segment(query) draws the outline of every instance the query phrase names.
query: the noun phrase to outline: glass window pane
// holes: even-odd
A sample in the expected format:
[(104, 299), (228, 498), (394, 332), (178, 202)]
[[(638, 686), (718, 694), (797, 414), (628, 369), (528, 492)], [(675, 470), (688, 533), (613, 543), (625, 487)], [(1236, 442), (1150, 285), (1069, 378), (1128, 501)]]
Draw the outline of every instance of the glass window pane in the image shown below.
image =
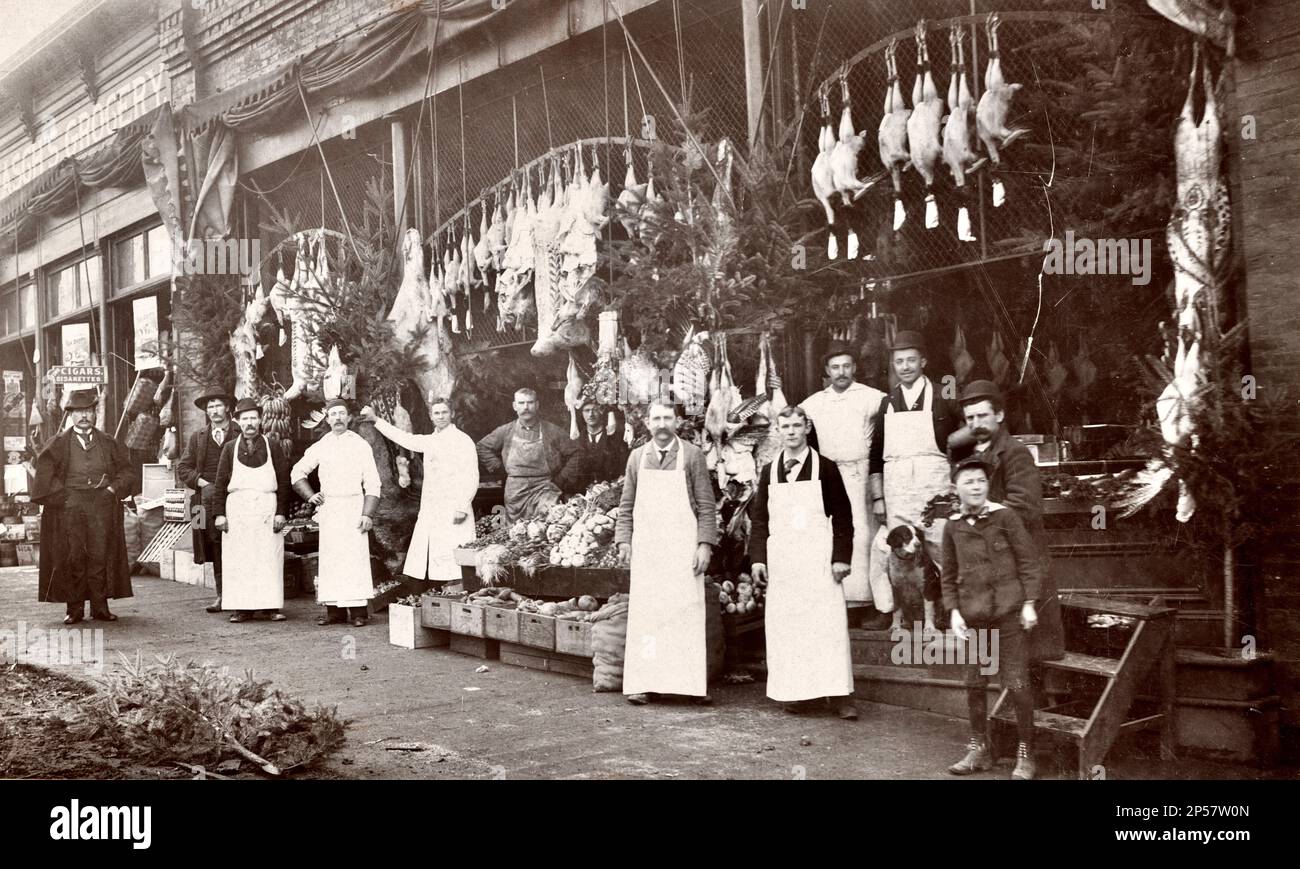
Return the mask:
[(137, 235), (119, 242), (115, 246), (115, 288), (127, 287), (142, 282), (145, 278), (144, 241), (144, 235)]
[(47, 274), (47, 306), (51, 317), (59, 316), (74, 311), (78, 308), (77, 290), (76, 265)]
[(34, 284), (29, 284), (19, 289), (20, 328), (25, 329), (34, 328), (37, 318), (37, 305), (36, 288)]
[(93, 305), (98, 303), (102, 286), (102, 264), (100, 256), (93, 256), (77, 267), (80, 290), (79, 295), (80, 306)]
[(2, 316), (0, 316), (0, 323), (3, 327), (3, 333), (7, 335), (18, 331), (18, 321), (17, 292), (10, 291), (4, 295), (0, 301), (0, 309), (2, 309)]
[(159, 226), (148, 231), (148, 278), (156, 278), (171, 275), (171, 245), (165, 227)]

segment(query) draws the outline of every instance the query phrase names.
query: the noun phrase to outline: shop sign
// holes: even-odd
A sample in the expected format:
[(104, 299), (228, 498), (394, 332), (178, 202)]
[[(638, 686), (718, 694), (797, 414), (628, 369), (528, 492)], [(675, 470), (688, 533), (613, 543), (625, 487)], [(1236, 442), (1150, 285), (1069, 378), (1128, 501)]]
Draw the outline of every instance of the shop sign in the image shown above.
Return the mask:
[(78, 366), (67, 365), (53, 367), (48, 371), (52, 382), (58, 384), (107, 384), (106, 368), (104, 366), (92, 365)]

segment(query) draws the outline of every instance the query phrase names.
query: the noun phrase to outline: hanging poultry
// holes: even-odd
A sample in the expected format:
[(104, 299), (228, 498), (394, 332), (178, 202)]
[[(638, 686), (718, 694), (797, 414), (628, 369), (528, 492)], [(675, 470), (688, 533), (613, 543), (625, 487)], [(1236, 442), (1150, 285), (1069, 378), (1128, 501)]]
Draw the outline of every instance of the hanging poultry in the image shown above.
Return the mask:
[[(991, 13), (986, 23), (990, 55), (984, 78), (984, 92), (981, 96), (976, 112), (977, 134), (984, 146), (993, 165), (1000, 165), (1000, 149), (1005, 148), (1028, 131), (1021, 129), (1009, 129), (1006, 124), (1012, 98), (1023, 85), (1019, 83), (1009, 84), (1004, 81), (997, 34), (1001, 21), (997, 13)], [(1005, 198), (1000, 181), (994, 180), (993, 204), (999, 207)]]
[(934, 82), (928, 54), (926, 24), (923, 18), (916, 23), (915, 32), (918, 66), (912, 95), (913, 109), (907, 123), (909, 150), (912, 164), (922, 177), (926, 187), (925, 225), (928, 230), (938, 226), (938, 211), (932, 188), (938, 164), (942, 155), (941, 124), (945, 106)]
[[(960, 25), (953, 25), (950, 30), (952, 66), (948, 95), (950, 113), (943, 130), (943, 155), (958, 191), (964, 190), (966, 175), (983, 165), (985, 158), (978, 158), (972, 148), (972, 137), (974, 133), (974, 104), (967, 82), (964, 48), (964, 31)], [(963, 203), (959, 208), (957, 236), (961, 241), (973, 241), (968, 207)]]
[(726, 333), (719, 333), (714, 340), (717, 355), (711, 385), (711, 393), (705, 417), (705, 427), (714, 442), (720, 444), (726, 429), (728, 414), (741, 403), (741, 397), (732, 375), (726, 347)]
[(418, 230), (411, 228), (406, 231), (403, 242), (403, 262), (401, 282), (392, 308), (385, 319), (393, 325), (395, 344), (402, 349), (428, 328), (433, 319), (434, 310), (429, 284), (423, 273), (423, 247)]
[(618, 221), (623, 227), (629, 238), (638, 236), (639, 212), (644, 203), (646, 192), (646, 184), (637, 184), (631, 147), (625, 150), (626, 171), (622, 190), (616, 200), (615, 211)]
[(994, 330), (987, 353), (987, 361), (993, 381), (1001, 388), (1005, 388), (1009, 384), (1011, 369), (1011, 362), (1005, 354), (1003, 341), (999, 332)]
[(708, 337), (708, 332), (696, 333), (692, 325), (687, 332), (682, 351), (674, 365), (672, 377), (672, 392), (673, 400), (681, 404), (687, 416), (696, 416), (705, 410), (711, 371), (711, 366), (709, 356), (704, 346), (704, 342)]
[(828, 225), (834, 225), (834, 212), (831, 203), (831, 198), (835, 192), (834, 172), (831, 163), (831, 158), (836, 142), (830, 119), (829, 98), (824, 85), (819, 90), (819, 99), (823, 122), (818, 134), (818, 154), (813, 163), (811, 171), (812, 188), (816, 197), (825, 210)]
[(566, 372), (566, 383), (564, 393), (566, 404), (569, 410), (571, 423), (570, 432), (570, 438), (576, 440), (581, 436), (578, 423), (578, 411), (581, 405), (581, 395), (584, 384), (578, 369), (574, 353), (571, 350), (568, 354), (568, 364)]
[(902, 188), (901, 174), (910, 164), (910, 153), (908, 145), (908, 121), (912, 112), (905, 104), (898, 76), (896, 60), (897, 40), (890, 42), (885, 52), (887, 83), (883, 112), (878, 135), (881, 162), (891, 176), (895, 197), (893, 229), (897, 231), (903, 226), (906, 214), (901, 198)]
[(1097, 376), (1097, 368), (1091, 359), (1086, 340), (1081, 336), (1076, 353), (1071, 361), (1070, 366), (1075, 376), (1076, 384), (1068, 390), (1072, 397), (1081, 403), (1086, 401), (1088, 393)]
[(845, 205), (850, 206), (875, 184), (875, 179), (859, 179), (859, 160), (866, 143), (866, 131), (856, 132), (852, 120), (847, 68), (842, 68), (840, 77), (842, 108), (839, 130), (839, 138), (831, 151), (830, 162), (835, 190), (841, 194)]
[(954, 375), (958, 384), (965, 384), (974, 365), (975, 361), (968, 351), (963, 329), (958, 324), (953, 343), (950, 348), (950, 356), (953, 366)]

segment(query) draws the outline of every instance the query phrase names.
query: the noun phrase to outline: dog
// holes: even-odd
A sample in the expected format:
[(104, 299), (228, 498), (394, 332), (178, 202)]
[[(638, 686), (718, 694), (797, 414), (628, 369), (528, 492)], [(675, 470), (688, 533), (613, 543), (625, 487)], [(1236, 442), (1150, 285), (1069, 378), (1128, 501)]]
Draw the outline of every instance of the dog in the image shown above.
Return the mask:
[(902, 524), (889, 531), (885, 540), (890, 550), (886, 570), (893, 591), (895, 606), (891, 631), (904, 630), (904, 618), (908, 628), (923, 617), (923, 629), (926, 634), (937, 633), (936, 620), (937, 604), (940, 598), (939, 570), (925, 550), (925, 536), (923, 530), (911, 524)]

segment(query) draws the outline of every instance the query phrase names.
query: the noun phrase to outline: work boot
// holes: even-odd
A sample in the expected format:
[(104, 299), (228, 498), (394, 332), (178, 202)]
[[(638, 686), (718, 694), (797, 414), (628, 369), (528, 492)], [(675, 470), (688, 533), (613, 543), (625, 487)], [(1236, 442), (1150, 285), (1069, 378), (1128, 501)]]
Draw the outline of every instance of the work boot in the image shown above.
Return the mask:
[(994, 764), (986, 741), (976, 737), (971, 737), (968, 743), (968, 751), (965, 757), (947, 769), (952, 775), (967, 775), (979, 771), (985, 771), (991, 769)]
[(637, 693), (635, 694), (625, 695), (625, 700), (630, 704), (639, 706), (646, 705), (649, 701), (649, 696), (645, 693)]
[(211, 613), (218, 613), (222, 611), (222, 606), (221, 597), (219, 596), (205, 608), (206, 612)]
[(854, 721), (858, 720), (858, 713), (850, 695), (837, 698), (828, 698), (833, 705), (839, 718), (843, 720)]
[(1011, 776), (1011, 780), (1033, 780), (1036, 775), (1036, 764), (1033, 758), (1030, 746), (1024, 742), (1020, 742), (1018, 746), (1016, 764)]

